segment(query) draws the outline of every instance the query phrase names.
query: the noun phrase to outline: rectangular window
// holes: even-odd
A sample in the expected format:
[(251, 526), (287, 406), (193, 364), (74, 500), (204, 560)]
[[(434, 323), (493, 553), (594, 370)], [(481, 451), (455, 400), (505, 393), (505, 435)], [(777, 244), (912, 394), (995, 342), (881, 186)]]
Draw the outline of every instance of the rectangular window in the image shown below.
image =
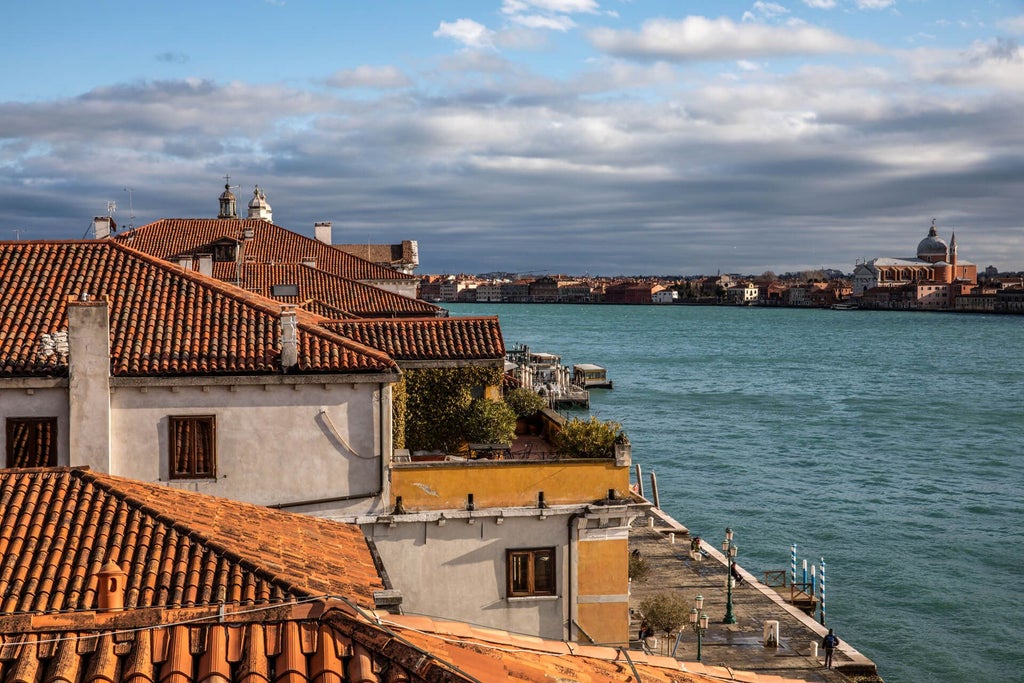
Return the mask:
[(57, 417), (13, 417), (6, 420), (6, 467), (11, 468), (52, 467), (57, 465)]
[(169, 416), (170, 478), (175, 479), (202, 478), (212, 478), (216, 476), (215, 416)]
[(544, 548), (540, 549), (516, 550), (507, 550), (508, 597), (520, 597), (556, 595), (555, 568), (555, 548)]

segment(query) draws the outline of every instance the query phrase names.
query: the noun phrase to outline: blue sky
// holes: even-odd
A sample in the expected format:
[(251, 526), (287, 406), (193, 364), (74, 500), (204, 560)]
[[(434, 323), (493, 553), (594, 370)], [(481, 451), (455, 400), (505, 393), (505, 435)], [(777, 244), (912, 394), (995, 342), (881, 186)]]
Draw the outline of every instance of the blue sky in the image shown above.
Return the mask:
[(0, 53), (0, 238), (82, 238), (91, 219), (114, 200), (121, 225), (172, 217), (213, 217), (227, 173), (244, 203), (256, 183), (265, 190), (277, 224), (311, 235), (314, 221), (331, 220), (337, 242), (419, 240), (423, 272), (539, 271), (612, 274), (792, 271), (828, 267), (851, 271), (856, 258), (911, 255), (934, 217), (943, 238), (955, 230), (962, 260), (1024, 270), (1024, 49), (1024, 3), (1020, 0), (805, 0), (738, 2), (633, 0), (508, 0), (373, 2), (236, 1), (163, 3), (38, 1), (7, 7)]

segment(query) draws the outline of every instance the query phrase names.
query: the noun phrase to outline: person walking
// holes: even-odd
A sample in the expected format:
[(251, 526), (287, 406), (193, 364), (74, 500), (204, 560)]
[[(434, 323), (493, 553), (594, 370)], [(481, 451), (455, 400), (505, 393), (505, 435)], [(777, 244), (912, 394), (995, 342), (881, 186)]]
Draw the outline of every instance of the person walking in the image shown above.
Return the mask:
[(830, 669), (832, 668), (834, 649), (839, 646), (840, 641), (837, 636), (834, 635), (833, 629), (829, 629), (828, 634), (822, 638), (822, 644), (825, 654), (825, 659), (824, 663), (825, 667)]

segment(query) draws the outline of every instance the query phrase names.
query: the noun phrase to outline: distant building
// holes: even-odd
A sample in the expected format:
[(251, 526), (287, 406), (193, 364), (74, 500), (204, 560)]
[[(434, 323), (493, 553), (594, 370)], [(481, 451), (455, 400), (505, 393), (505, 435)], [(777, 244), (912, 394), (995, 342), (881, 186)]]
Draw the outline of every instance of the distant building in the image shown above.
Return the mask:
[(869, 300), (877, 305), (884, 305), (884, 297), (871, 290), (880, 289), (903, 290), (893, 297), (894, 308), (953, 308), (956, 294), (977, 284), (977, 266), (972, 263), (959, 259), (955, 233), (948, 244), (939, 237), (933, 220), (927, 236), (918, 243), (916, 258), (879, 257), (856, 265), (853, 278), (853, 295), (862, 297), (870, 292)]

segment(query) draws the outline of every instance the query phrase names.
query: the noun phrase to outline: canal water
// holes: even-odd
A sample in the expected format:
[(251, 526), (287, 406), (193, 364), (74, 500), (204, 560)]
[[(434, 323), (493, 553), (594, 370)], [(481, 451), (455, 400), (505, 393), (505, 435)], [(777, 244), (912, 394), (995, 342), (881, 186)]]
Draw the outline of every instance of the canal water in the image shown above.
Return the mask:
[(662, 507), (695, 534), (720, 543), (726, 525), (734, 529), (740, 565), (755, 574), (790, 568), (790, 545), (796, 542), (798, 559), (827, 562), (826, 617), (829, 626), (872, 660), (887, 683), (922, 681), (1024, 681), (1024, 368), (1024, 316), (673, 306), (611, 306), (450, 304), (452, 315), (499, 315), (506, 344), (525, 343), (533, 349), (560, 354), (565, 364), (588, 362), (606, 367), (615, 389), (591, 391), (591, 413), (622, 423), (632, 442), (634, 462), (657, 476)]

